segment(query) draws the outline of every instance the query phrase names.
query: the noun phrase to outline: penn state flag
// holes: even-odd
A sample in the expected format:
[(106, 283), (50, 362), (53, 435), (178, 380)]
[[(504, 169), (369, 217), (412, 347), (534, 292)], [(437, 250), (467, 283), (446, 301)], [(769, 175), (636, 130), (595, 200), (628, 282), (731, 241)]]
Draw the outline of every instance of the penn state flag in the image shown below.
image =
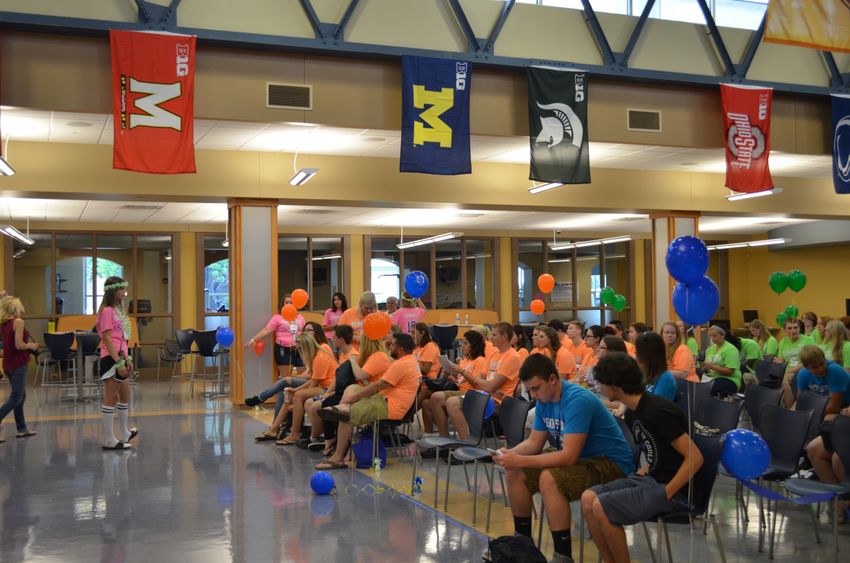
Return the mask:
[(833, 176), (835, 192), (839, 194), (850, 194), (850, 96), (832, 95), (833, 164)]
[(527, 67), (528, 89), (528, 110), (531, 156), (530, 179), (545, 182), (558, 182), (566, 184), (590, 183), (589, 145), (587, 119), (588, 82), (586, 73), (573, 71), (536, 67)]
[(469, 117), (471, 66), (468, 62), (451, 59), (437, 59), (403, 55), (402, 127), (400, 171), (445, 175), (471, 174)]

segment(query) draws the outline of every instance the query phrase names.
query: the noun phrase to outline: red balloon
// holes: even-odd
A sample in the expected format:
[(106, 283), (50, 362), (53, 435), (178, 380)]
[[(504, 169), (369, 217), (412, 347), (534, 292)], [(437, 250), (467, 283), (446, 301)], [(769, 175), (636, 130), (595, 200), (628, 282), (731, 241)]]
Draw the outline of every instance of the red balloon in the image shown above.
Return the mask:
[(537, 315), (541, 315), (545, 310), (545, 304), (541, 299), (536, 299), (530, 302), (530, 308), (533, 313)]
[(364, 318), (363, 325), (363, 330), (368, 338), (372, 340), (378, 340), (384, 337), (389, 331), (386, 326), (385, 321), (379, 313), (371, 313)]
[(301, 309), (307, 305), (309, 297), (307, 292), (302, 289), (295, 289), (291, 294), (292, 303), (297, 309)]
[(255, 340), (253, 347), (254, 353), (258, 356), (262, 355), (263, 352), (265, 348), (265, 342), (262, 340), (257, 340), (256, 342)]
[(546, 273), (539, 276), (538, 281), (538, 286), (540, 290), (545, 294), (550, 293), (553, 289), (555, 285), (555, 278), (550, 274)]
[(296, 320), (298, 313), (298, 309), (292, 304), (285, 304), (281, 310), (281, 315), (285, 320), (290, 322)]

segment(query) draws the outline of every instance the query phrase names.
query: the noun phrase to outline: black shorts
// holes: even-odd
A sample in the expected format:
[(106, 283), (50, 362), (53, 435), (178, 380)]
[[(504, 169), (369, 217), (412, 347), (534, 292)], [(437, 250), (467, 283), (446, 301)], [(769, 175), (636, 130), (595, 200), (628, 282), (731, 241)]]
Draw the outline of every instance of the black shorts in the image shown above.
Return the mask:
[(289, 365), (296, 367), (303, 367), (303, 361), (298, 351), (297, 347), (285, 347), (275, 344), (275, 362), (277, 366)]
[[(101, 377), (109, 371), (116, 363), (114, 359), (110, 356), (107, 356), (100, 358), (100, 368), (99, 372)], [(123, 377), (119, 376), (117, 369), (113, 378), (117, 381), (124, 381), (129, 377), (129, 373)]]

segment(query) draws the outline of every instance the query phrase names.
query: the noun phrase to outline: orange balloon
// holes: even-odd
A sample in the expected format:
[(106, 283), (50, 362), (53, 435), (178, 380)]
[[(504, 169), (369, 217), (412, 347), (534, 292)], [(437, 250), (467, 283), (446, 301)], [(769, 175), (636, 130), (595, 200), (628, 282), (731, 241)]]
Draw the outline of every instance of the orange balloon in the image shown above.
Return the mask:
[(298, 314), (297, 308), (292, 304), (285, 304), (281, 310), (281, 315), (285, 320), (290, 322), (295, 320)]
[(555, 285), (555, 278), (550, 274), (546, 273), (539, 276), (538, 281), (538, 286), (541, 292), (545, 294), (550, 293), (553, 289)]
[(378, 340), (387, 334), (388, 330), (384, 320), (379, 313), (371, 313), (364, 318), (363, 325), (363, 330), (368, 338), (372, 340)]
[(545, 310), (545, 302), (539, 299), (531, 300), (530, 308), (533, 313), (537, 315), (541, 315)]
[(301, 309), (307, 305), (309, 297), (306, 291), (302, 289), (295, 289), (291, 294), (292, 303), (297, 309)]
[(265, 348), (265, 342), (262, 340), (256, 340), (253, 346), (254, 353), (258, 356), (262, 355), (263, 352)]

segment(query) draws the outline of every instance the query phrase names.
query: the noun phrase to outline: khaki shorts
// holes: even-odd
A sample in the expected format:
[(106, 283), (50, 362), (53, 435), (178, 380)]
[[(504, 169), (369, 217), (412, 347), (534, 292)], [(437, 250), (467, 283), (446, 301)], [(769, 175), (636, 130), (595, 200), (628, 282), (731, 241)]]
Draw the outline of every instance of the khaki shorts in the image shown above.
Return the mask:
[(542, 471), (548, 471), (554, 478), (559, 490), (570, 502), (579, 500), (585, 489), (625, 477), (618, 465), (605, 457), (581, 459), (573, 466), (543, 469), (525, 469), (528, 490), (533, 494), (539, 491), (539, 479)]
[(350, 423), (354, 426), (359, 426), (367, 424), (377, 420), (383, 420), (388, 418), (388, 406), (387, 399), (379, 393), (358, 401), (351, 405), (350, 412)]
[(449, 390), (445, 391), (442, 391), (446, 399), (453, 397), (463, 397), (466, 393), (466, 391), (454, 390)]

